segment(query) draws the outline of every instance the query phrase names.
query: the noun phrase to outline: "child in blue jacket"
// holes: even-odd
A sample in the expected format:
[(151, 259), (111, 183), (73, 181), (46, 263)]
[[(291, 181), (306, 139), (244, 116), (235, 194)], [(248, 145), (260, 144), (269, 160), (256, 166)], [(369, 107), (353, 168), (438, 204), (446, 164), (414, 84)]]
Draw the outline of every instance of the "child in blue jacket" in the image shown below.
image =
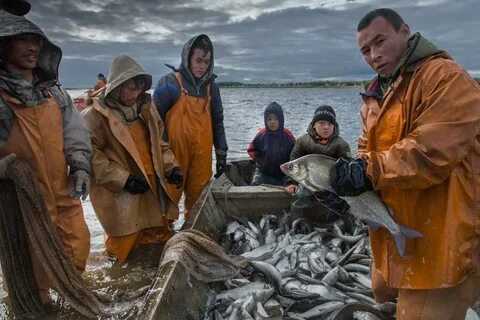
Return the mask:
[(247, 151), (250, 157), (255, 161), (256, 165), (254, 176), (252, 181), (252, 185), (268, 184), (277, 185), (286, 185), (287, 178), (280, 169), (280, 165), (289, 161), (290, 154), (295, 143), (295, 139), (292, 133), (288, 129), (284, 128), (284, 116), (282, 108), (278, 103), (273, 102), (266, 107), (264, 114), (265, 128), (261, 129), (249, 145)]

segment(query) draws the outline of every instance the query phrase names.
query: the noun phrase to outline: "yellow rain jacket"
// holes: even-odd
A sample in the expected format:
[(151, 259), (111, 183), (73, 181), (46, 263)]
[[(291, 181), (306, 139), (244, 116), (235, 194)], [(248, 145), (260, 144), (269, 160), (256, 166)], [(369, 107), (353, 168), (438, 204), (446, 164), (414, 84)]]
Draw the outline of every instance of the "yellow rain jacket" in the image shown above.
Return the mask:
[[(168, 185), (164, 177), (174, 168), (179, 166), (168, 144), (162, 139), (164, 128), (163, 123), (151, 101), (150, 95), (144, 93), (139, 99), (137, 111), (133, 119), (126, 120), (121, 111), (110, 106), (107, 100), (122, 83), (137, 76), (141, 76), (148, 80), (147, 91), (151, 84), (151, 76), (145, 73), (140, 65), (127, 56), (120, 56), (113, 62), (105, 95), (100, 98), (95, 98), (92, 107), (83, 115), (92, 133), (93, 161), (92, 159), (93, 180), (91, 191), (91, 199), (96, 213), (107, 235), (106, 245), (107, 251), (116, 256), (120, 261), (124, 261), (135, 245), (153, 242), (165, 242), (171, 235), (169, 221), (178, 217), (178, 208), (167, 191)], [(129, 175), (143, 175), (149, 184), (150, 189), (144, 194), (132, 194), (123, 189)]]

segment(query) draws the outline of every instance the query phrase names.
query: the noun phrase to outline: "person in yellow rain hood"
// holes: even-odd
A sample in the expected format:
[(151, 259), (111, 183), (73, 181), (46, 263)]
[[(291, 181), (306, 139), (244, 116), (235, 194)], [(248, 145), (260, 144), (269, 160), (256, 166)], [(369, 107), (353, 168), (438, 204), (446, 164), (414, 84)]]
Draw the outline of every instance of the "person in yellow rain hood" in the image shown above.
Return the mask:
[(164, 128), (163, 122), (151, 102), (151, 96), (145, 92), (151, 88), (152, 76), (147, 74), (139, 64), (130, 57), (123, 55), (113, 59), (104, 95), (93, 99), (93, 106), (83, 115), (92, 134), (92, 146), (93, 150), (92, 167), (93, 174), (91, 200), (96, 213), (107, 235), (105, 244), (107, 253), (117, 258), (121, 262), (126, 261), (131, 251), (139, 245), (165, 242), (173, 235), (168, 222), (178, 217), (178, 208), (168, 191), (168, 184), (181, 185), (183, 178), (181, 171), (167, 142), (162, 139)]
[(185, 176), (182, 190), (171, 189), (174, 199), (178, 204), (183, 190), (185, 193), (185, 207), (188, 213), (211, 178), (212, 172), (212, 147), (215, 146), (216, 162), (216, 177), (222, 174), (226, 169), (227, 145), (223, 121), (223, 109), (219, 89), (214, 81), (216, 77), (213, 73), (214, 63), (214, 54), (212, 42), (207, 35), (202, 34), (194, 37), (185, 44), (183, 49), (181, 66), (177, 69), (170, 66), (174, 71), (160, 79), (154, 93), (154, 102), (166, 126), (170, 145), (178, 160)]

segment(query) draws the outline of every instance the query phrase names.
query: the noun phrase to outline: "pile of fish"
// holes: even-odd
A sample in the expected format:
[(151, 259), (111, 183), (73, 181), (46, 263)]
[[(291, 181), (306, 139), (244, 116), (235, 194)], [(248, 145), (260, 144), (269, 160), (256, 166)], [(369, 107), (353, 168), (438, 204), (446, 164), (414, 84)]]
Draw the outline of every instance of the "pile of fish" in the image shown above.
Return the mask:
[(318, 225), (285, 211), (282, 215), (264, 215), (258, 223), (237, 218), (228, 225), (223, 241), (224, 248), (232, 254), (244, 256), (250, 263), (249, 267), (245, 268), (237, 278), (226, 281), (220, 291), (209, 303), (204, 320), (241, 319), (390, 319), (395, 311), (395, 303), (378, 304), (374, 301), (371, 290), (370, 267), (371, 255), (366, 226), (357, 219), (340, 219), (328, 224)]

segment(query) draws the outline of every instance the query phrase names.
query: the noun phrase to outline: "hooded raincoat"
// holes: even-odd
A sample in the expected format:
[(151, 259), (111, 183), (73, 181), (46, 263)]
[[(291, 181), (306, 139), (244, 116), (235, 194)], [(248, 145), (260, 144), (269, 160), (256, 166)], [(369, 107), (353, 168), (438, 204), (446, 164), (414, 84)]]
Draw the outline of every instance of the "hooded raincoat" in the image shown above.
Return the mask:
[[(136, 77), (142, 77), (146, 83), (145, 91), (151, 88), (151, 76), (145, 72), (141, 66), (128, 56), (119, 56), (113, 61), (104, 95), (93, 99), (93, 105), (83, 114), (92, 134), (93, 158), (92, 162), (93, 176), (91, 199), (96, 213), (107, 235), (106, 245), (107, 251), (121, 261), (125, 261), (131, 251), (139, 244), (167, 241), (172, 236), (168, 221), (178, 217), (178, 209), (168, 192), (168, 185), (165, 178), (177, 164), (174, 155), (169, 146), (162, 138), (164, 131), (163, 123), (151, 101), (150, 95), (146, 93), (141, 94), (136, 105), (132, 107), (121, 105), (118, 96), (121, 84)], [(130, 174), (143, 176), (149, 184), (149, 190), (142, 194), (132, 194), (123, 189)]]
[[(58, 68), (61, 58), (61, 49), (52, 44), (38, 27), (23, 17), (11, 15), (0, 10), (0, 38), (9, 37), (28, 33), (39, 35), (45, 41), (39, 55), (38, 66), (34, 71), (34, 82), (27, 81), (19, 75), (9, 72), (5, 67), (5, 62), (0, 60), (0, 158), (14, 152), (19, 158), (27, 161), (37, 174), (42, 194), (49, 214), (56, 227), (66, 253), (72, 260), (79, 271), (84, 271), (90, 248), (90, 235), (84, 217), (80, 201), (71, 197), (71, 182), (68, 174), (79, 169), (90, 173), (91, 147), (89, 134), (80, 115), (75, 111), (70, 97), (58, 84)], [(48, 276), (39, 269), (34, 271), (41, 291), (50, 288)], [(35, 262), (36, 257), (33, 257), (34, 266), (40, 269), (40, 264)], [(0, 51), (0, 57), (5, 55)]]
[[(264, 116), (265, 128), (260, 130), (249, 145), (247, 151), (250, 157), (255, 161), (258, 173), (254, 174), (261, 180), (269, 184), (283, 184), (286, 177), (280, 169), (280, 165), (289, 161), (289, 157), (295, 142), (294, 136), (288, 129), (284, 128), (284, 114), (280, 104), (273, 102), (267, 106), (264, 112)], [(269, 114), (275, 114), (279, 121), (279, 129), (275, 131), (269, 130), (267, 124), (267, 118)], [(261, 179), (260, 176), (266, 176)]]
[(391, 80), (386, 90), (382, 90), (377, 79), (373, 81), (363, 96), (364, 103), (361, 109), (363, 133), (359, 140), (358, 153), (368, 159), (367, 174), (385, 202), (391, 209), (397, 222), (422, 233), (424, 237), (407, 241), (406, 256), (402, 258), (398, 255), (392, 238), (385, 229), (369, 230), (376, 271), (381, 274), (389, 287), (408, 289), (432, 289), (456, 286), (479, 267), (480, 237), (480, 87), (467, 73), (444, 52), (437, 49), (417, 33), (410, 41), (410, 52), (397, 77)]
[(219, 89), (214, 80), (217, 77), (213, 74), (214, 62), (213, 45), (212, 49), (212, 61), (205, 75), (200, 79), (196, 79), (192, 74), (189, 67), (189, 59), (193, 45), (198, 39), (203, 38), (210, 42), (207, 35), (199, 35), (189, 40), (183, 48), (181, 66), (173, 72), (161, 78), (154, 92), (154, 102), (165, 124), (169, 142), (185, 176), (183, 189), (171, 188), (171, 192), (174, 196), (174, 201), (179, 202), (183, 190), (185, 194), (187, 211), (191, 208), (210, 179), (212, 174), (212, 148), (214, 145), (217, 156), (226, 157), (227, 146), (223, 121), (223, 109)]

